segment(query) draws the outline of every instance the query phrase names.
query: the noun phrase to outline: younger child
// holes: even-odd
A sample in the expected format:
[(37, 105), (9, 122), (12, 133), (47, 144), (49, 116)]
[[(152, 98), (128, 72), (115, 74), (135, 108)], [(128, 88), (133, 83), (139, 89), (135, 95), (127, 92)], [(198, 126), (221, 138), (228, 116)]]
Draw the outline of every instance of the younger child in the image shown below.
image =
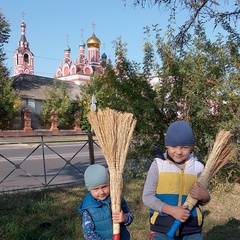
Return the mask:
[(78, 208), (79, 211), (82, 216), (82, 225), (84, 237), (85, 239), (104, 240), (113, 240), (113, 223), (120, 223), (120, 236), (121, 240), (130, 240), (130, 234), (126, 227), (132, 223), (134, 216), (129, 209), (127, 204), (124, 198), (122, 198), (121, 207), (122, 211), (111, 213), (111, 202), (110, 193), (109, 174), (107, 170), (104, 166), (98, 164), (94, 164), (89, 166), (86, 170), (84, 174), (85, 185), (87, 188), (88, 192), (83, 200), (80, 204)]
[[(167, 150), (164, 156), (165, 159), (159, 158), (155, 158), (150, 167), (144, 187), (142, 198), (144, 204), (150, 208), (150, 226), (151, 234), (150, 239), (155, 240), (165, 240), (170, 239), (166, 234), (170, 229), (175, 219), (179, 219), (182, 223), (173, 240), (202, 240), (202, 236), (203, 214), (198, 206), (206, 204), (210, 201), (210, 196), (208, 192), (202, 184), (196, 181), (200, 175), (204, 168), (203, 162), (198, 161), (192, 152), (195, 142), (192, 130), (188, 123), (184, 121), (177, 121), (170, 125), (167, 131), (165, 139), (165, 145)], [(192, 211), (187, 210), (187, 206), (182, 206), (186, 199), (189, 192), (193, 198), (198, 200), (198, 204), (194, 207)]]

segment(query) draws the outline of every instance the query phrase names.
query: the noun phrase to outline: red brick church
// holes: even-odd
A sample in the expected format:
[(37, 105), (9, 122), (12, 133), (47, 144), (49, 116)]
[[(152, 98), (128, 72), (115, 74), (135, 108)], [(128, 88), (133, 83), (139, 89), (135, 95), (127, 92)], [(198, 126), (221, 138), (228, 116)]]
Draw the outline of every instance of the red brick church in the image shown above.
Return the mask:
[[(103, 71), (102, 63), (107, 61), (107, 56), (104, 52), (100, 57), (100, 50), (101, 42), (96, 36), (93, 29), (92, 36), (87, 40), (86, 45), (82, 38), (79, 47), (79, 53), (76, 59), (72, 62), (71, 55), (71, 50), (68, 45), (64, 51), (64, 58), (56, 71), (55, 78), (60, 80), (64, 80), (68, 82), (72, 82), (78, 85), (83, 84), (90, 81), (90, 77), (92, 73), (97, 73), (101, 74)], [(34, 75), (34, 54), (30, 51), (29, 44), (27, 40), (25, 31), (27, 27), (23, 19), (21, 26), (21, 35), (20, 40), (18, 43), (18, 47), (14, 53), (14, 76), (21, 74), (25, 74)]]
[[(17, 48), (14, 53), (14, 68), (13, 87), (20, 97), (24, 104), (24, 107), (30, 108), (32, 114), (39, 114), (44, 103), (45, 102), (47, 89), (53, 85), (54, 78), (57, 82), (59, 87), (63, 81), (66, 81), (68, 93), (71, 101), (74, 101), (80, 97), (80, 90), (78, 85), (91, 81), (91, 74), (96, 73), (102, 74), (103, 70), (102, 63), (106, 63), (107, 57), (105, 53), (100, 56), (100, 49), (101, 43), (93, 31), (92, 36), (86, 41), (86, 46), (82, 39), (79, 45), (79, 53), (75, 60), (71, 60), (71, 50), (69, 46), (64, 50), (64, 59), (56, 70), (56, 74), (52, 78), (34, 75), (34, 55), (31, 51), (26, 36), (26, 25), (23, 19), (21, 26), (21, 36)], [(33, 128), (37, 128), (37, 126), (32, 126)]]

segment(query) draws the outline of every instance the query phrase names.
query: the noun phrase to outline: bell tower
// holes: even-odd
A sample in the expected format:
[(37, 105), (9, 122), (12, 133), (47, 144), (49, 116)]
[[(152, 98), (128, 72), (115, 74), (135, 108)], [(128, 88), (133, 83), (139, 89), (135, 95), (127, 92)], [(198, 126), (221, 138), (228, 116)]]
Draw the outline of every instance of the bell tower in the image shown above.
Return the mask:
[(18, 43), (18, 48), (15, 50), (14, 55), (14, 75), (25, 74), (34, 75), (34, 56), (32, 52), (30, 51), (29, 44), (26, 38), (25, 32), (26, 28), (26, 25), (24, 21), (24, 13), (22, 13), (23, 17), (23, 19), (21, 25), (21, 37), (19, 42)]
[(87, 40), (88, 52), (88, 60), (90, 64), (95, 65), (99, 65), (99, 60), (101, 42), (96, 36), (94, 32), (95, 23), (93, 23), (93, 33), (91, 37)]

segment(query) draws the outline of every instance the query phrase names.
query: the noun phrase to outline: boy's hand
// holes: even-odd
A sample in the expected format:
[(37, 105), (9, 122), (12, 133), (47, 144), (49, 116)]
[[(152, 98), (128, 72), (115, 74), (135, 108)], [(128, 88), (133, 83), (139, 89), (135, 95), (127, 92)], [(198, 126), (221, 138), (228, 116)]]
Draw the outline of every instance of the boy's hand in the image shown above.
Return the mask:
[(112, 215), (112, 219), (114, 223), (121, 223), (126, 221), (126, 215), (121, 211), (119, 212), (118, 210), (117, 212), (113, 212)]
[(166, 203), (163, 207), (162, 211), (165, 213), (169, 214), (170, 215), (176, 219), (182, 222), (184, 222), (188, 219), (190, 215), (190, 211), (187, 208), (187, 206), (172, 206), (167, 204)]
[(172, 216), (176, 219), (177, 219), (182, 222), (184, 222), (188, 219), (190, 215), (190, 211), (187, 208), (187, 206), (176, 206), (173, 212), (173, 215)]
[(197, 181), (192, 187), (190, 190), (190, 194), (192, 198), (196, 199), (203, 202), (204, 203), (208, 202), (210, 199), (210, 195), (207, 190), (201, 183)]

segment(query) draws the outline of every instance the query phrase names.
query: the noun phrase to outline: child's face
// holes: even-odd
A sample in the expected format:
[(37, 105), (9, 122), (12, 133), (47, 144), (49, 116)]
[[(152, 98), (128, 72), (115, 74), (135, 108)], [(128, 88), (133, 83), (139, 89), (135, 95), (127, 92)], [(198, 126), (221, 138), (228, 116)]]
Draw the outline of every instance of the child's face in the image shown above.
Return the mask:
[(97, 186), (91, 190), (90, 191), (91, 195), (96, 199), (102, 201), (106, 199), (108, 197), (110, 193), (110, 185), (108, 184), (102, 184)]
[(189, 156), (193, 148), (192, 146), (167, 146), (169, 156), (177, 163), (180, 163), (186, 160)]

